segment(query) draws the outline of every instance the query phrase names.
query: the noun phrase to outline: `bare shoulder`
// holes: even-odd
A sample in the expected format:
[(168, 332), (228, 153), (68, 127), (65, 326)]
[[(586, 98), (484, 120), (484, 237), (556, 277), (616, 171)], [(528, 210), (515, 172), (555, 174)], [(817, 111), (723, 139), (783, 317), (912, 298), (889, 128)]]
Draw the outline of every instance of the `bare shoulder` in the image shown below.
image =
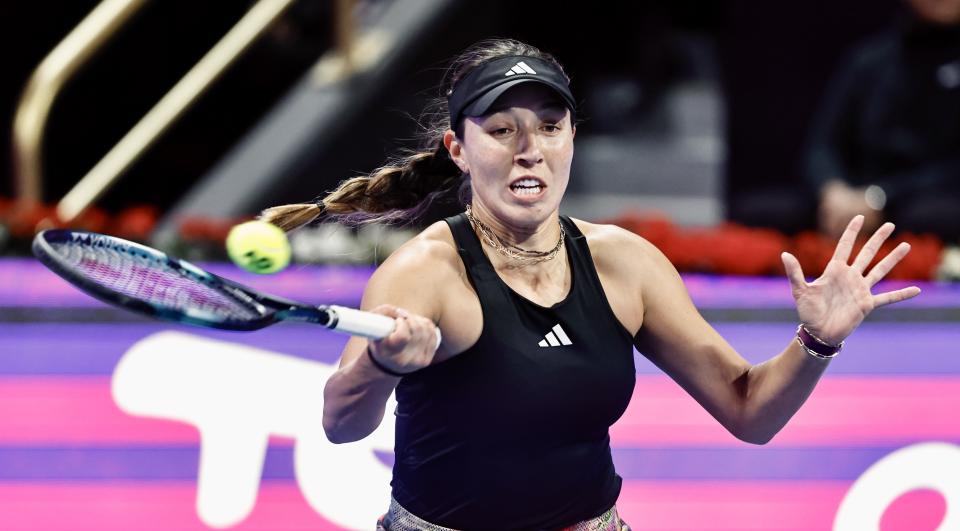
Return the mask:
[(635, 272), (637, 267), (655, 267), (665, 258), (658, 248), (642, 237), (619, 226), (608, 224), (596, 224), (577, 219), (572, 219), (586, 238), (593, 258), (598, 267), (611, 272), (623, 270)]
[(618, 289), (622, 287), (640, 295), (641, 299), (646, 300), (668, 286), (675, 286), (681, 283), (679, 275), (675, 267), (657, 247), (644, 238), (623, 228), (614, 225), (589, 223), (579, 220), (573, 220), (586, 238), (596, 267), (602, 281), (606, 280)]
[(618, 288), (622, 286), (632, 293), (638, 294), (646, 315), (652, 308), (692, 308), (685, 286), (676, 268), (660, 250), (646, 239), (625, 229), (612, 225), (595, 224), (574, 220), (586, 237), (602, 282), (605, 276), (615, 282)]
[(574, 222), (586, 238), (597, 273), (609, 304), (619, 321), (631, 335), (635, 335), (644, 323), (647, 306), (648, 293), (669, 276), (672, 267), (660, 251), (647, 240), (636, 234), (615, 225), (597, 224), (575, 219)]
[(410, 274), (416, 277), (420, 276), (424, 273), (436, 273), (438, 268), (442, 270), (454, 267), (460, 262), (456, 246), (451, 233), (445, 222), (441, 221), (431, 225), (396, 249), (380, 267), (378, 271), (384, 270), (397, 274)]
[(461, 278), (463, 266), (451, 233), (445, 222), (441, 221), (431, 225), (395, 250), (376, 270), (367, 285), (362, 306), (367, 309), (384, 303), (403, 307), (422, 315), (437, 319), (441, 310), (440, 297), (444, 290)]

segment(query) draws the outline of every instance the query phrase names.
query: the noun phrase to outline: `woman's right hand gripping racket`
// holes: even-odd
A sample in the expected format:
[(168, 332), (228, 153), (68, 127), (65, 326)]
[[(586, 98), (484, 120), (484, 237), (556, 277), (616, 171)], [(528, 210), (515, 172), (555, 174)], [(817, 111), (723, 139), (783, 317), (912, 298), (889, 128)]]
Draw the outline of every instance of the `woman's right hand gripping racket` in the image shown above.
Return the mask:
[[(96, 233), (58, 229), (42, 231), (35, 236), (32, 245), (33, 254), (48, 268), (83, 291), (105, 302), (136, 312), (165, 320), (227, 330), (250, 331), (262, 328), (283, 320), (303, 321), (317, 323), (339, 332), (374, 339), (383, 339), (394, 330), (395, 320), (387, 316), (334, 305), (312, 306), (264, 294), (204, 270), (186, 261), (169, 256), (159, 250), (111, 236)], [(440, 332), (437, 328), (437, 347), (440, 342)]]

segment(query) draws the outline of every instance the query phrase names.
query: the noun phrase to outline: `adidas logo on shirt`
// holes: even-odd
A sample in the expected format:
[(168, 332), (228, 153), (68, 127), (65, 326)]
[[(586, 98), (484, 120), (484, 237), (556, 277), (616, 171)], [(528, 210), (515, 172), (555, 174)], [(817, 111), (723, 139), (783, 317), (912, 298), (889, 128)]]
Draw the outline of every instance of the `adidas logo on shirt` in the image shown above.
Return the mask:
[(570, 345), (573, 343), (559, 324), (558, 324), (553, 327), (551, 331), (546, 334), (545, 339), (542, 340), (537, 344), (541, 347), (554, 347), (564, 345)]
[(505, 76), (511, 76), (519, 74), (537, 74), (537, 72), (527, 65), (524, 61), (520, 61), (509, 70), (505, 74)]

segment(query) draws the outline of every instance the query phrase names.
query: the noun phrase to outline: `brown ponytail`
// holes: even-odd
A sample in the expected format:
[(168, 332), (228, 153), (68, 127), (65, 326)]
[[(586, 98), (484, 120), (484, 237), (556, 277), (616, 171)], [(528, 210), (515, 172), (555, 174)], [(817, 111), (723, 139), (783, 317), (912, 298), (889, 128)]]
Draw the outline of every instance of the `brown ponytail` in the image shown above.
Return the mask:
[(284, 205), (268, 208), (261, 213), (260, 219), (275, 224), (284, 230), (289, 231), (312, 222), (322, 215), (329, 220), (351, 225), (373, 222), (388, 222), (415, 219), (439, 196), (452, 189), (461, 177), (461, 173), (442, 144), (433, 149), (412, 153), (378, 169), (368, 176), (354, 177), (342, 182), (334, 191), (313, 203)]
[[(424, 212), (435, 199), (454, 188), (461, 179), (461, 172), (452, 160), (443, 144), (443, 134), (453, 127), (461, 137), (460, 124), (450, 124), (446, 94), (461, 78), (478, 65), (501, 56), (526, 55), (557, 63), (553, 57), (527, 44), (512, 39), (490, 39), (473, 45), (452, 61), (441, 88), (441, 95), (429, 104), (421, 120), (424, 125), (421, 132), (426, 148), (399, 158), (366, 176), (354, 177), (342, 182), (334, 191), (312, 203), (292, 204), (268, 208), (261, 213), (260, 219), (274, 224), (287, 231), (309, 224), (322, 216), (326, 219), (352, 225), (373, 222), (402, 222), (414, 219)], [(469, 201), (470, 191), (468, 178), (460, 186), (460, 202)]]

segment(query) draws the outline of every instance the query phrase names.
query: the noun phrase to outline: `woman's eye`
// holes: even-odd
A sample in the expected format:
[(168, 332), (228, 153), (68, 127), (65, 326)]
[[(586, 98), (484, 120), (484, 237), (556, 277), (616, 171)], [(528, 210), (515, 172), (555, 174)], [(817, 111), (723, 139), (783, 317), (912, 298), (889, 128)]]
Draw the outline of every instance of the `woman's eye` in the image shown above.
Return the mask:
[(508, 134), (509, 134), (510, 130), (509, 128), (503, 127), (501, 128), (496, 128), (492, 130), (491, 134), (495, 136), (502, 136)]

